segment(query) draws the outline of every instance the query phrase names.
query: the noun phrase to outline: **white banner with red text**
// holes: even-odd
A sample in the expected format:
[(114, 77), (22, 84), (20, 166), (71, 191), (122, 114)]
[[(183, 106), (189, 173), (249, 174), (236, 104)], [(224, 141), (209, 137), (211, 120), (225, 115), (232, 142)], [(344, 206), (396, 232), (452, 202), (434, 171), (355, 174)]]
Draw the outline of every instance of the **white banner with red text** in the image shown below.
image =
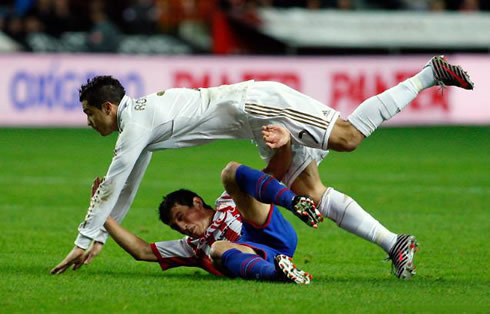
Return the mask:
[[(182, 57), (98, 55), (45, 55), (18, 54), (14, 55), (0, 55), (0, 67), (2, 71), (0, 78), (0, 126), (82, 126), (87, 124), (78, 99), (78, 88), (94, 75), (111, 75), (119, 79), (130, 96), (137, 97), (173, 87), (207, 87), (253, 79), (258, 80), (272, 80), (284, 83), (340, 111), (344, 119), (364, 100), (379, 93), (418, 72), (431, 56), (308, 57)], [(433, 87), (421, 93), (418, 98), (387, 124), (394, 125), (490, 125), (490, 55), (451, 55), (449, 61), (462, 65), (469, 72), (476, 86), (474, 91), (450, 88)]]

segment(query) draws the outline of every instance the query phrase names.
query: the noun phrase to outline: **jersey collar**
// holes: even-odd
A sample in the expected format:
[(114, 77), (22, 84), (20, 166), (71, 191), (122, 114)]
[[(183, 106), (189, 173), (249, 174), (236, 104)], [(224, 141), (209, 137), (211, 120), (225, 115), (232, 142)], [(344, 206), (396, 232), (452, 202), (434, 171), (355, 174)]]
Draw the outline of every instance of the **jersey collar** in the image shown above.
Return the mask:
[(120, 102), (118, 106), (117, 115), (117, 121), (119, 132), (123, 131), (122, 130), (122, 112), (125, 110), (129, 103), (130, 99), (130, 97), (126, 95), (125, 95)]

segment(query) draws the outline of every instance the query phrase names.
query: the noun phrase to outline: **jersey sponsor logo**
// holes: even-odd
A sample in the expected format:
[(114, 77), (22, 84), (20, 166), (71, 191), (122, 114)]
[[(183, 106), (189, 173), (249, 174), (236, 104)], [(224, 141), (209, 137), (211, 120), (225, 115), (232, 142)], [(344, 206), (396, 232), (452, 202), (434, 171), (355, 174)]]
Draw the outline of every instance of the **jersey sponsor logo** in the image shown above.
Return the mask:
[(318, 141), (316, 139), (308, 130), (304, 129), (301, 132), (300, 131), (298, 136), (301, 140), (304, 134), (306, 134), (310, 136), (317, 145), (318, 143)]

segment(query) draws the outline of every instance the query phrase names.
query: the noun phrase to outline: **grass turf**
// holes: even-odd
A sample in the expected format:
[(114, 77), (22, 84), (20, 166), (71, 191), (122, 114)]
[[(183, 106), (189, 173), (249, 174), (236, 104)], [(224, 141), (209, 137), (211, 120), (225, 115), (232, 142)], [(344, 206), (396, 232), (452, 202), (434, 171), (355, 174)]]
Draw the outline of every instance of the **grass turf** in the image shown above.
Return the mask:
[[(380, 129), (353, 153), (330, 153), (320, 168), (324, 183), (351, 196), (393, 232), (416, 234), (422, 250), (416, 255), (417, 276), (409, 281), (400, 281), (390, 274), (390, 264), (381, 262), (385, 255), (382, 250), (339, 229), (332, 222), (325, 222), (316, 231), (305, 226), (290, 213), (283, 212), (298, 230), (299, 243), (294, 262), (314, 275), (312, 285), (306, 286), (216, 278), (196, 268), (181, 268), (162, 272), (157, 264), (136, 262), (111, 240), (94, 263), (75, 272), (70, 270), (60, 276), (50, 276), (49, 271), (72, 249), (77, 226), (83, 219), (87, 208), (92, 177), (104, 175), (111, 158), (116, 137), (102, 138), (92, 131), (76, 129), (0, 129), (0, 296), (0, 312), (209, 312), (233, 313), (258, 312), (363, 312), (435, 313), (474, 312), (488, 313), (490, 306), (489, 246), (490, 218), (488, 208), (490, 201), (490, 127), (402, 128)], [(259, 168), (263, 166), (253, 146), (245, 141), (222, 141), (199, 147), (155, 153), (133, 205), (123, 225), (148, 241), (181, 238), (178, 234), (158, 222), (156, 208), (163, 194), (182, 187), (195, 190), (211, 203), (222, 191), (219, 176), (221, 168), (231, 159)]]

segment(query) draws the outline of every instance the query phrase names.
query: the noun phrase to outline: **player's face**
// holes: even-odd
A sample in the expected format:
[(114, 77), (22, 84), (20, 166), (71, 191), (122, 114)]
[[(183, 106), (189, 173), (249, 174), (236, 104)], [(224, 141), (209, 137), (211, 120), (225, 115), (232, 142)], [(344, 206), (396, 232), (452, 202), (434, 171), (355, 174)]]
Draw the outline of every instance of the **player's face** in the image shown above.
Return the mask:
[(88, 105), (87, 100), (82, 102), (83, 111), (87, 117), (87, 124), (103, 136), (110, 135), (113, 131), (117, 130), (116, 109), (112, 108), (112, 105), (107, 103), (102, 106), (102, 109), (99, 109), (93, 106)]
[(199, 238), (203, 236), (210, 223), (209, 215), (206, 215), (206, 209), (198, 205), (190, 207), (185, 205), (176, 204), (171, 210), (170, 215), (170, 222), (169, 224), (171, 228), (181, 233), (189, 236), (195, 238)]

